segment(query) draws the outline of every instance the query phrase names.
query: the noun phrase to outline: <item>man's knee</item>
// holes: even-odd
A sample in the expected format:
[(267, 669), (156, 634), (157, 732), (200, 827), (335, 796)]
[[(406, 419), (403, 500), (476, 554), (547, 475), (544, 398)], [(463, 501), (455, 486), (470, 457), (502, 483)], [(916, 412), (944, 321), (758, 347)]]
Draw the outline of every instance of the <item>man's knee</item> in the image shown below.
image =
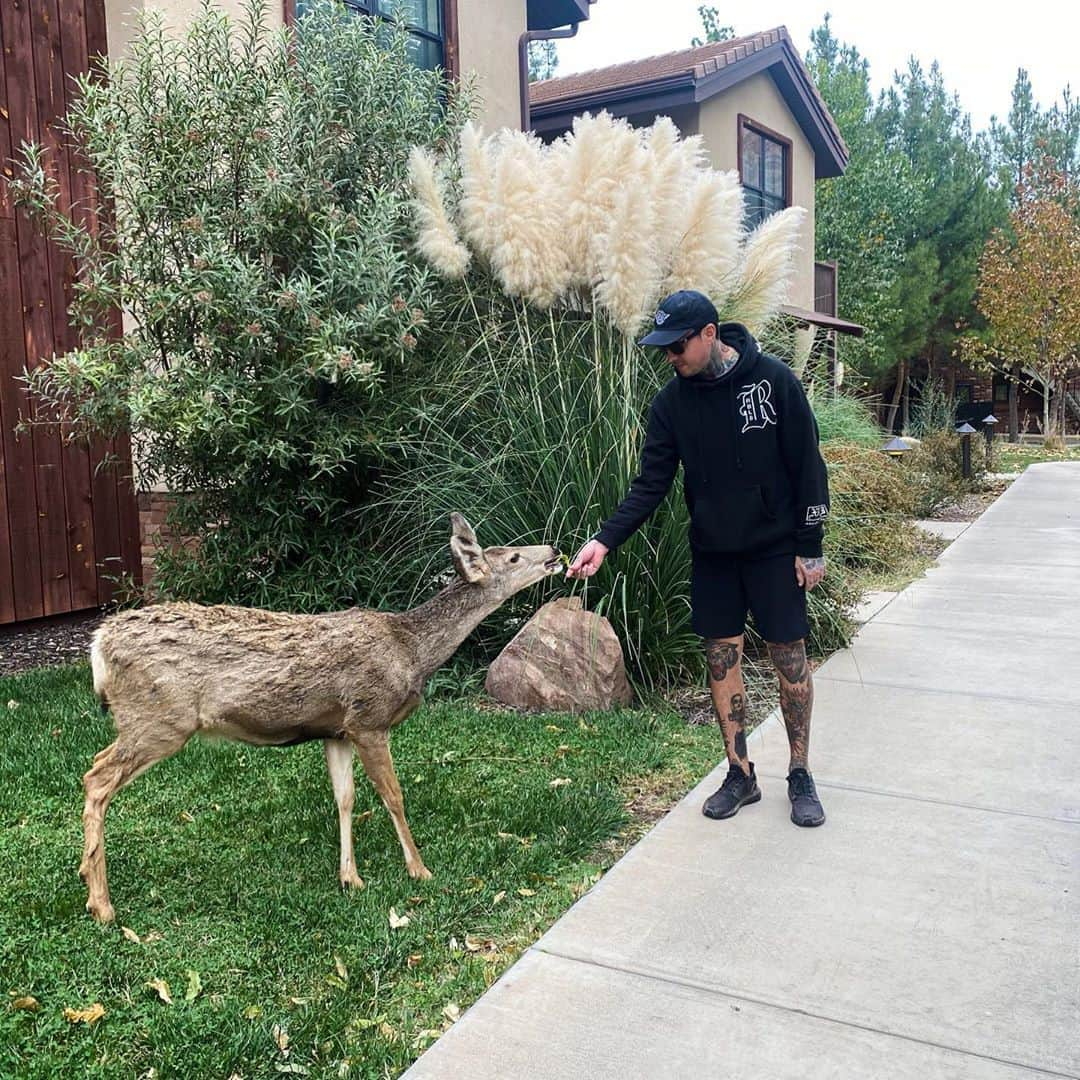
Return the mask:
[(809, 676), (809, 672), (804, 639), (792, 642), (784, 643), (767, 643), (768, 650), (774, 665), (781, 676), (788, 682), (793, 684), (804, 682)]
[(713, 638), (705, 640), (705, 649), (710, 676), (714, 682), (723, 682), (730, 674), (739, 672), (743, 641), (742, 636), (735, 638)]

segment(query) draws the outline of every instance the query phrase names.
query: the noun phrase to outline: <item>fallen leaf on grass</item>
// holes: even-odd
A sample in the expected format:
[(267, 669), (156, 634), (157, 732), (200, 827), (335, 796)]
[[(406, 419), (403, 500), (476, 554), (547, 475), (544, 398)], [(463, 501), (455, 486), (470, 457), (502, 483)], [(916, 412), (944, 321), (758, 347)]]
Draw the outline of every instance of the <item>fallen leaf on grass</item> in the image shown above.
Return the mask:
[(502, 902), (505, 898), (506, 894), (505, 890), (501, 890), (495, 894), (492, 902), (494, 906)]
[(530, 897), (536, 895), (535, 890), (530, 889), (526, 887), (522, 887), (517, 890), (518, 894), (524, 897)]
[(379, 1032), (386, 1038), (392, 1041), (396, 1041), (399, 1036), (397, 1031), (388, 1023), (384, 1021), (378, 1025)]
[(121, 929), (123, 936), (129, 941), (138, 944), (142, 943), (140, 936), (135, 931), (128, 927), (122, 925)]
[(409, 925), (410, 919), (407, 914), (399, 916), (393, 906), (389, 912), (389, 924), (392, 929), (398, 929), (403, 928)]
[(251, 1020), (257, 1019), (263, 1012), (262, 1006), (257, 1005), (249, 1005), (243, 1010), (241, 1015), (245, 1018)]
[(150, 944), (158, 941), (163, 940), (163, 936), (159, 931), (153, 930), (143, 936), (142, 941), (143, 944)]
[(299, 1075), (305, 1076), (310, 1075), (310, 1070), (306, 1067), (298, 1063), (277, 1063), (275, 1066), (276, 1072), (280, 1074)]
[(13, 1009), (20, 1011), (37, 1011), (40, 1007), (39, 1003), (36, 998), (29, 996), (22, 996), (14, 999), (11, 1004)]
[(474, 938), (467, 933), (465, 937), (465, 947), (467, 951), (472, 952), (490, 951), (496, 948), (496, 942), (492, 939), (480, 939)]
[(568, 744), (561, 744), (556, 749), (555, 756), (559, 758), (564, 757), (571, 749)]
[(155, 992), (164, 1003), (169, 1005), (173, 1005), (170, 988), (168, 982), (160, 978), (155, 978), (145, 984), (147, 988)]
[(8, 709), (13, 711), (19, 707), (19, 702), (13, 699), (10, 699), (7, 704)]
[(455, 1003), (450, 1003), (442, 1009), (442, 1015), (452, 1022), (456, 1022), (460, 1017), (460, 1007)]
[(189, 969), (187, 972), (188, 979), (185, 994), (185, 1000), (189, 1002), (193, 1001), (201, 991), (202, 987), (200, 975), (197, 971)]
[(290, 1041), (288, 1033), (285, 1029), (278, 1024), (274, 1024), (272, 1031), (272, 1035), (275, 1043), (282, 1054), (287, 1054), (289, 1051), (289, 1045)]
[(186, 811), (181, 811), (179, 815), (178, 814), (179, 819), (187, 823), (193, 823), (195, 820), (194, 816), (189, 812), (185, 810)]
[(549, 782), (549, 787), (556, 788), (568, 785), (572, 783), (572, 778), (556, 778)]
[(422, 960), (422, 954), (410, 954), (407, 959), (407, 967), (411, 969), (417, 966)]
[(334, 958), (335, 968), (340, 978), (347, 983), (349, 978), (349, 974), (348, 969), (343, 960), (335, 953)]
[(95, 1003), (85, 1009), (64, 1008), (63, 1013), (64, 1018), (71, 1023), (84, 1023), (89, 1026), (95, 1023), (105, 1015), (105, 1008), (99, 1003)]
[(554, 724), (545, 725), (545, 730), (549, 732), (556, 733), (561, 733), (562, 729)]

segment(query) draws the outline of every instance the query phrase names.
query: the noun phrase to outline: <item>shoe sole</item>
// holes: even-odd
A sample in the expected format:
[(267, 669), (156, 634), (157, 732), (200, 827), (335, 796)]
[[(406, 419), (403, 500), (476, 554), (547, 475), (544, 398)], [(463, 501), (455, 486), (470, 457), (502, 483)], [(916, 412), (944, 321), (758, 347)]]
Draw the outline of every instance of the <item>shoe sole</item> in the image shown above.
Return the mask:
[(755, 803), (761, 800), (762, 795), (759, 790), (738, 803), (728, 812), (720, 814), (714, 814), (703, 808), (703, 815), (713, 820), (724, 820), (734, 816), (743, 806)]

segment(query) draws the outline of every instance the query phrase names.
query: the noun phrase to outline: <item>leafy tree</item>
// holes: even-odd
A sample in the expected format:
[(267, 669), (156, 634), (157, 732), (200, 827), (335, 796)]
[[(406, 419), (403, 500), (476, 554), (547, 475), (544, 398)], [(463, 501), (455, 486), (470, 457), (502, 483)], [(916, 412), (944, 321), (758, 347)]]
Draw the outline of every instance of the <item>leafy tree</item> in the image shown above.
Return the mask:
[[(172, 525), (181, 535), (200, 537), (200, 545), (158, 556), (159, 583), (172, 595), (293, 608), (339, 606), (355, 598), (378, 523), (365, 506), (398, 431), (403, 386), (422, 363), (415, 355), (427, 320), (428, 272), (411, 258), (406, 162), (413, 143), (434, 145), (455, 135), (462, 108), (440, 76), (410, 63), (408, 37), (399, 27), (351, 17), (338, 3), (317, 4), (290, 33), (270, 34), (261, 23), (261, 4), (252, 0), (241, 26), (207, 5), (180, 39), (167, 34), (158, 15), (147, 18), (128, 59), (111, 69), (108, 81), (87, 76), (66, 121), (67, 131), (115, 208), (96, 224), (62, 211), (45, 149), (26, 147), (16, 194), (75, 258), (78, 272), (72, 314), (83, 339), (78, 350), (35, 367), (28, 380), (38, 399), (87, 429), (131, 432), (142, 481), (163, 483), (177, 498)], [(114, 334), (116, 311), (127, 316), (124, 336)]]
[(707, 5), (699, 5), (698, 10), (705, 38), (695, 36), (691, 42), (691, 46), (698, 47), (710, 43), (727, 41), (733, 39), (735, 35), (734, 26), (720, 26), (719, 17), (719, 10), (715, 7)]
[[(979, 267), (978, 307), (988, 326), (985, 337), (987, 354), (1006, 357), (1034, 371), (1044, 389), (1044, 435), (1063, 432), (1066, 393), (1065, 378), (1080, 361), (1080, 223), (1078, 191), (1063, 174), (1028, 166), (1006, 229), (996, 229), (986, 245)], [(1055, 394), (1054, 416), (1050, 409), (1051, 393)]]
[(541, 40), (529, 42), (528, 63), (528, 72), (529, 82), (541, 81), (554, 77), (559, 61), (556, 42), (552, 40)]
[(843, 340), (840, 352), (846, 366), (876, 384), (885, 379), (894, 370), (905, 305), (912, 301), (893, 288), (906, 258), (911, 258), (911, 223), (920, 217), (927, 187), (918, 181), (905, 155), (894, 147), (889, 147), (875, 122), (875, 109), (869, 86), (868, 63), (854, 47), (837, 41), (827, 17), (813, 33), (806, 63), (850, 151), (849, 165), (843, 176), (821, 181), (816, 186), (815, 204), (816, 258), (839, 261), (843, 315), (867, 327), (866, 337)]

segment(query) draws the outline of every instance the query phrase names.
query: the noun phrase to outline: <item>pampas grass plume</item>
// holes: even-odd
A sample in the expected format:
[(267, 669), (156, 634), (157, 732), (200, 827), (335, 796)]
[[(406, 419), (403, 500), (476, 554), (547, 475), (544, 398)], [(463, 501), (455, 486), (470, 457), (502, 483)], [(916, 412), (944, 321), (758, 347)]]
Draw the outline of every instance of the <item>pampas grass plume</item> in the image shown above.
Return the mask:
[(441, 184), (435, 160), (431, 154), (416, 146), (410, 153), (408, 161), (408, 173), (414, 195), (413, 203), (417, 221), (417, 249), (443, 275), (450, 278), (461, 278), (468, 269), (471, 254), (461, 241), (447, 213)]
[(755, 333), (759, 332), (787, 299), (795, 265), (795, 256), (798, 249), (800, 231), (806, 216), (805, 208), (794, 206), (774, 214), (761, 224), (747, 239), (739, 284), (730, 301), (730, 307), (736, 313), (735, 317)]
[(597, 301), (606, 308), (614, 324), (626, 336), (632, 336), (640, 326), (646, 312), (656, 300), (660, 279), (654, 246), (653, 208), (648, 184), (627, 183), (621, 190), (612, 213), (613, 226), (607, 235), (603, 254), (599, 266), (599, 282), (594, 290)]
[(682, 289), (696, 289), (712, 297), (724, 296), (734, 287), (740, 255), (740, 244), (743, 234), (743, 191), (735, 172), (717, 172), (706, 170), (699, 173), (694, 181), (680, 226), (676, 232), (678, 241), (672, 256), (670, 272), (664, 285), (665, 293)]

